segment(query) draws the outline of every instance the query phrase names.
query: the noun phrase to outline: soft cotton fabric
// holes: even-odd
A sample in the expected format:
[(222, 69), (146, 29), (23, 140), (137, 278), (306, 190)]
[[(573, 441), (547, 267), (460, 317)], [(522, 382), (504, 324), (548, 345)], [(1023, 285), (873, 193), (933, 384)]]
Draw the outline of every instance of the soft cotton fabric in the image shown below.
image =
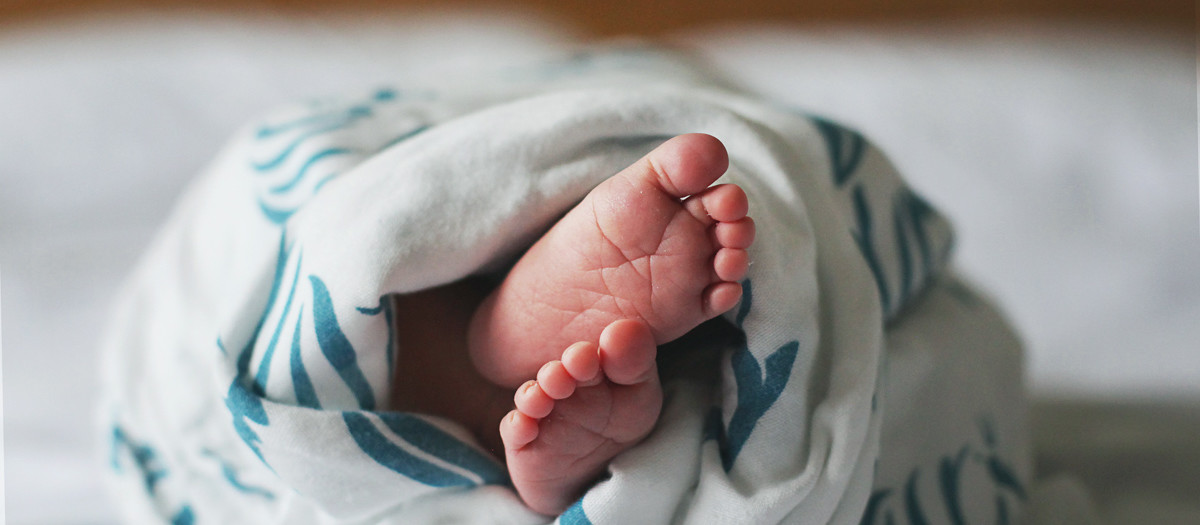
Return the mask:
[[(740, 93), (720, 78), (678, 57), (638, 47), (582, 52), (554, 62), (448, 79), (432, 85), (383, 87), (343, 99), (313, 101), (275, 113), (246, 128), (196, 181), (126, 286), (106, 342), (104, 417), (115, 489), (130, 520), (184, 523), (629, 523), (1007, 523), (1019, 517), (1029, 473), (1020, 382), (1020, 347), (1000, 316), (947, 269), (952, 235), (945, 220), (907, 188), (883, 155), (851, 129)], [(721, 180), (744, 187), (759, 229), (741, 303), (723, 317), (744, 335), (728, 342), (697, 342), (695, 352), (719, 354), (711, 374), (664, 371), (666, 397), (661, 421), (647, 440), (613, 459), (608, 475), (560, 517), (543, 517), (526, 510), (509, 486), (503, 466), (454, 422), (390, 410), (387, 404), (398, 347), (389, 295), (429, 288), (475, 274), (500, 274), (520, 252), (596, 185), (674, 135), (691, 132), (711, 133), (727, 146), (732, 164)]]

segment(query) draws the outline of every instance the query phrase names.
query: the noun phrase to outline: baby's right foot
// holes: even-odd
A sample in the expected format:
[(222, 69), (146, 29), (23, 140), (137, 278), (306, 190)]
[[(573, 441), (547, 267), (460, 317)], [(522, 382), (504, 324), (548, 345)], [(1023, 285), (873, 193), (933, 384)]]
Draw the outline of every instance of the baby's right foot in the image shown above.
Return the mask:
[(599, 338), (599, 345), (583, 342), (572, 345), (561, 354), (561, 359), (545, 363), (538, 372), (536, 381), (529, 381), (518, 389), (514, 399), (517, 408), (501, 420), (500, 434), (504, 444), (507, 467), (514, 485), (521, 497), (532, 510), (549, 515), (559, 514), (580, 496), (584, 488), (602, 472), (613, 457), (642, 440), (653, 428), (660, 412), (663, 398), (655, 361), (657, 350), (652, 336), (644, 323), (621, 319), (606, 327)]
[(597, 341), (602, 329), (618, 319), (636, 319), (647, 323), (658, 345), (675, 339), (705, 321), (732, 308), (741, 296), (740, 282), (748, 268), (747, 249), (754, 238), (754, 223), (747, 216), (747, 195), (736, 185), (709, 186), (725, 172), (729, 161), (723, 145), (710, 135), (693, 134), (674, 137), (631, 166), (600, 184), (523, 255), (499, 287), (476, 310), (469, 332), (470, 357), (480, 373), (497, 385), (515, 387), (557, 356), (557, 350), (577, 341)]

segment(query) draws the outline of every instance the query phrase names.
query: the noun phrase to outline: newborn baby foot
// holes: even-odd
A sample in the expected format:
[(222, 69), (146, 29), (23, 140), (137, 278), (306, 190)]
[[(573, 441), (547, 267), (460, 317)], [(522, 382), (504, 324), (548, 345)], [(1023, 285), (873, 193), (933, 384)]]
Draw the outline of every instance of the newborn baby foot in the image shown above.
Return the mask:
[(747, 216), (747, 195), (736, 185), (709, 186), (726, 171), (728, 159), (724, 146), (710, 135), (693, 134), (674, 137), (631, 166), (600, 184), (529, 249), (474, 315), (469, 332), (470, 357), (480, 373), (499, 386), (515, 387), (556, 356), (559, 349), (576, 341), (596, 341), (602, 329), (619, 318), (645, 321), (658, 345), (676, 339), (699, 324), (734, 307), (741, 294), (740, 282), (749, 267), (746, 249), (754, 239), (754, 223)]
[(561, 354), (561, 359), (545, 363), (537, 373), (537, 380), (527, 382), (518, 389), (514, 398), (516, 408), (500, 421), (500, 434), (504, 444), (507, 465), (513, 484), (524, 501), (532, 510), (549, 515), (559, 514), (581, 495), (583, 489), (599, 475), (613, 457), (643, 439), (656, 424), (663, 398), (655, 361), (657, 351), (653, 337), (645, 324), (631, 320), (619, 320), (607, 326), (599, 337), (599, 345), (583, 342), (573, 344)]

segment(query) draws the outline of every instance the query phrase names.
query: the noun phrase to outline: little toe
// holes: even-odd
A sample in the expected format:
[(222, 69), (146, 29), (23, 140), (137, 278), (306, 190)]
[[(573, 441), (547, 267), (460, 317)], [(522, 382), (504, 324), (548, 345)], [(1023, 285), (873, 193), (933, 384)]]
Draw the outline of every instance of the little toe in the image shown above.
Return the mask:
[(580, 386), (591, 386), (597, 384), (603, 379), (599, 373), (600, 367), (597, 344), (586, 342), (579, 342), (572, 345), (565, 350), (560, 360), (566, 370)]
[(523, 414), (535, 419), (540, 419), (546, 417), (554, 408), (555, 400), (545, 393), (536, 381), (531, 380), (518, 388), (514, 396), (514, 403), (517, 410)]
[(542, 366), (537, 375), (537, 384), (544, 393), (552, 399), (559, 400), (567, 398), (573, 393), (577, 384), (575, 380), (566, 369), (561, 361), (556, 360), (548, 363)]
[(718, 282), (706, 288), (702, 295), (702, 307), (707, 316), (711, 318), (721, 314), (729, 310), (735, 306), (740, 298), (742, 291), (740, 283), (734, 282)]
[(694, 133), (677, 136), (662, 144), (624, 172), (628, 176), (648, 179), (664, 191), (676, 198), (681, 198), (700, 192), (709, 186), (728, 169), (728, 154), (723, 144), (717, 138), (704, 134)]
[(716, 223), (713, 227), (713, 238), (718, 246), (728, 248), (745, 249), (752, 245), (756, 235), (756, 227), (752, 218), (748, 217), (744, 217), (736, 221)]
[(749, 259), (747, 251), (743, 249), (729, 248), (721, 248), (714, 256), (713, 265), (716, 276), (723, 281), (732, 282), (736, 282), (744, 278), (749, 268)]
[(639, 321), (625, 319), (616, 321), (606, 327), (600, 337), (600, 363), (606, 377), (614, 383), (624, 385), (634, 384), (646, 381), (656, 374), (656, 365), (655, 360), (657, 349), (654, 338), (648, 326)]
[(516, 410), (512, 410), (502, 419), (499, 428), (501, 439), (506, 449), (511, 450), (519, 449), (532, 442), (539, 434), (538, 420), (525, 415)]

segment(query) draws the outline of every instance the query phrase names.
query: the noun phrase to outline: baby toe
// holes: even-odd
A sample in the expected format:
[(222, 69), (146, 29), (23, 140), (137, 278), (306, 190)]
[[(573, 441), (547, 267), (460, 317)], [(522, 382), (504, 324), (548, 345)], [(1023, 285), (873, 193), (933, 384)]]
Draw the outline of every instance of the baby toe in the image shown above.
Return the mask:
[(676, 198), (681, 198), (700, 192), (709, 186), (725, 172), (728, 167), (728, 154), (723, 144), (717, 138), (704, 134), (693, 133), (677, 136), (667, 141), (626, 171), (629, 176), (652, 181), (668, 194)]
[(729, 248), (721, 248), (714, 256), (713, 265), (715, 274), (721, 281), (736, 282), (744, 278), (749, 268), (749, 257), (747, 251), (743, 249)]
[(514, 403), (517, 410), (523, 414), (532, 418), (538, 419), (546, 417), (553, 409), (555, 400), (545, 393), (536, 381), (531, 380), (527, 382), (519, 388), (514, 396)]
[(748, 217), (744, 217), (736, 221), (716, 223), (713, 227), (713, 237), (715, 244), (721, 247), (729, 248), (746, 249), (753, 243), (756, 235), (756, 226), (752, 218)]
[(736, 221), (746, 217), (748, 210), (748, 200), (746, 194), (739, 186), (732, 184), (721, 184), (709, 188), (691, 197), (684, 201), (684, 207), (695, 219), (707, 225), (716, 222), (727, 222)]
[(711, 285), (702, 293), (702, 308), (708, 318), (712, 318), (729, 310), (735, 306), (740, 298), (742, 292), (741, 285), (736, 282), (719, 282)]
[(599, 374), (600, 366), (599, 361), (598, 348), (596, 344), (587, 342), (577, 342), (566, 349), (561, 357), (561, 361), (565, 369), (580, 386), (590, 386), (596, 384), (602, 379)]
[(647, 380), (656, 373), (655, 360), (657, 349), (653, 335), (644, 323), (632, 320), (618, 320), (607, 326), (600, 336), (600, 363), (606, 377), (614, 383), (624, 385), (639, 383)]
[(554, 360), (542, 366), (537, 375), (537, 384), (544, 393), (552, 399), (559, 400), (567, 398), (574, 392), (576, 385), (576, 381), (570, 374), (559, 360)]
[(511, 450), (519, 449), (532, 442), (539, 434), (538, 420), (529, 417), (516, 410), (512, 410), (501, 421), (499, 429), (502, 441), (506, 449)]

